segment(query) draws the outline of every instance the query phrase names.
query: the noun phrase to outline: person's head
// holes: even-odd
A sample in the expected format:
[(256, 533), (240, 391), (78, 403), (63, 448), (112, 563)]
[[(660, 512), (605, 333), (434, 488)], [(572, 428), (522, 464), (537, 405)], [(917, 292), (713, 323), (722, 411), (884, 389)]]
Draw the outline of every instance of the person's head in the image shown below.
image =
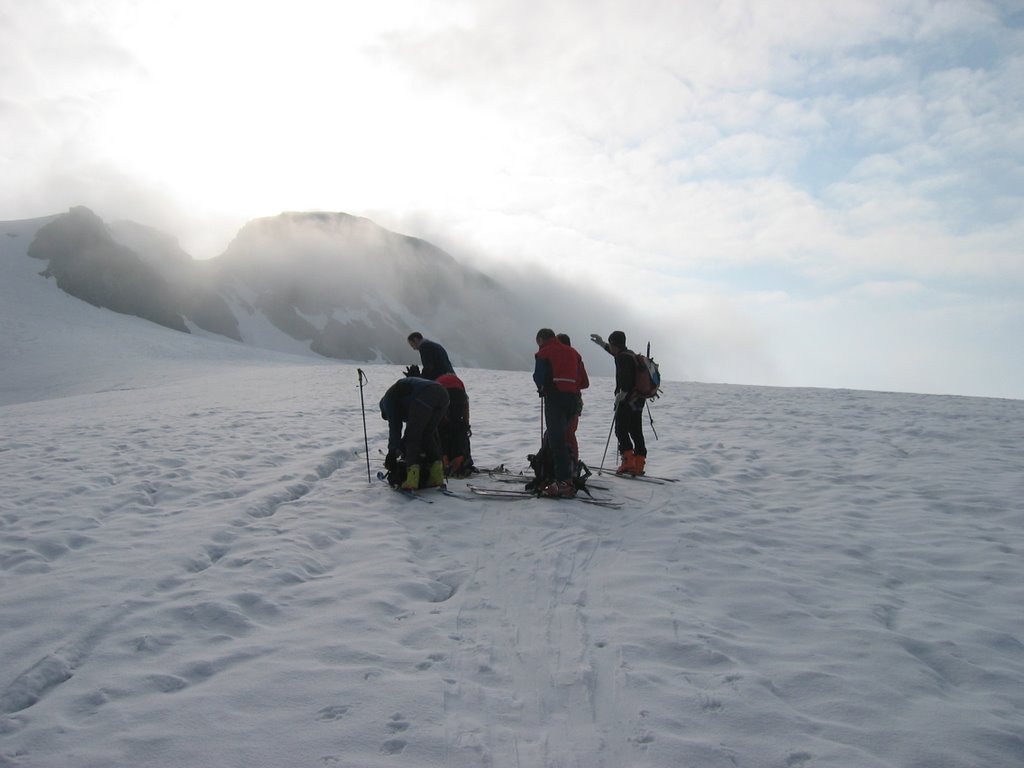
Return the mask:
[(609, 347), (614, 347), (615, 349), (620, 351), (626, 349), (626, 338), (624, 332), (617, 330), (609, 334), (608, 341)]
[(538, 346), (542, 346), (549, 341), (556, 338), (554, 331), (549, 328), (542, 328), (537, 332), (536, 341)]
[(418, 350), (424, 338), (421, 332), (411, 332), (407, 338), (409, 346), (415, 350)]
[(560, 333), (555, 336), (561, 343), (571, 347), (571, 340), (567, 333)]

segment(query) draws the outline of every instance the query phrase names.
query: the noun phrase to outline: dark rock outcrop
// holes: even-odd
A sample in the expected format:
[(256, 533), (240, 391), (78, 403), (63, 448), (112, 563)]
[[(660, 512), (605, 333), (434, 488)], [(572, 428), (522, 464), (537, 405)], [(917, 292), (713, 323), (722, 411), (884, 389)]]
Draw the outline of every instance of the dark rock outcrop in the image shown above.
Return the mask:
[(30, 257), (47, 261), (47, 267), (41, 274), (54, 277), (62, 290), (94, 305), (125, 314), (134, 315), (183, 332), (189, 332), (176, 303), (172, 289), (156, 270), (128, 248), (116, 242), (101, 219), (85, 207), (75, 207), (67, 214), (41, 227), (27, 250)]

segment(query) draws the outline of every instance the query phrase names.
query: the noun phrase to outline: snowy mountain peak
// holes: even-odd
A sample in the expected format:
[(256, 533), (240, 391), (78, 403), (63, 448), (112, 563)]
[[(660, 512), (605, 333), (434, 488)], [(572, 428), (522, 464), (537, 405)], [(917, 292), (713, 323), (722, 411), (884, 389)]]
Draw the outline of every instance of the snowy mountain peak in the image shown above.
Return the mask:
[(243, 227), (221, 257), (198, 263), (182, 251), (173, 237), (131, 221), (109, 225), (87, 208), (77, 207), (40, 225), (32, 234), (27, 255), (46, 263), (39, 276), (53, 279), (65, 293), (99, 307), (142, 318), (185, 333), (208, 333), (271, 350), (357, 361), (415, 362), (404, 338), (412, 329), (447, 340), (456, 364), (501, 368), (522, 367), (526, 350), (495, 343), (509, 331), (511, 317), (524, 314), (520, 301), (491, 278), (458, 263), (451, 255), (425, 241), (386, 230), (369, 220), (343, 213), (289, 213), (253, 220)]

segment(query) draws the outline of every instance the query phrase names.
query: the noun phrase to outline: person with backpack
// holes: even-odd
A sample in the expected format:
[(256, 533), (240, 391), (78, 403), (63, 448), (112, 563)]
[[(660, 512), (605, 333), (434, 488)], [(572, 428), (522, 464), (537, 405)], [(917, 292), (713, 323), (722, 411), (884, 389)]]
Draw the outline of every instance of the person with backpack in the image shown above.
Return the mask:
[(576, 493), (576, 487), (572, 480), (572, 469), (568, 436), (569, 425), (577, 414), (577, 406), (581, 390), (590, 386), (580, 354), (570, 346), (560, 342), (551, 328), (542, 328), (537, 332), (536, 341), (539, 350), (535, 355), (535, 365), (533, 377), (540, 396), (544, 398), (544, 414), (546, 430), (546, 441), (551, 452), (555, 479), (539, 491), (542, 495), (552, 497), (573, 497)]
[(447, 352), (441, 344), (424, 338), (419, 331), (408, 334), (407, 341), (411, 348), (419, 352), (421, 359), (421, 364), (419, 376), (426, 379), (435, 380), (440, 376), (446, 373), (455, 373)]
[(428, 465), (425, 487), (439, 487), (445, 484), (444, 470), (438, 427), (449, 406), (449, 397), (445, 388), (437, 382), (422, 378), (406, 376), (393, 384), (381, 399), (379, 405), (382, 418), (389, 423), (388, 450), (384, 466), (390, 473), (398, 471), (400, 459), (405, 463), (405, 476), (401, 483), (402, 490), (415, 490), (421, 487), (421, 465)]
[(449, 408), (439, 424), (439, 431), (446, 477), (467, 478), (476, 471), (471, 456), (470, 441), (471, 431), (469, 398), (464, 384), (454, 373), (446, 373), (437, 378), (437, 383), (445, 388), (449, 397)]
[(611, 333), (606, 343), (598, 334), (592, 334), (590, 338), (614, 357), (616, 374), (614, 429), (622, 461), (615, 473), (638, 475), (644, 474), (647, 452), (643, 429), (643, 412), (646, 396), (637, 391), (639, 363), (637, 355), (627, 347), (625, 333), (617, 330)]

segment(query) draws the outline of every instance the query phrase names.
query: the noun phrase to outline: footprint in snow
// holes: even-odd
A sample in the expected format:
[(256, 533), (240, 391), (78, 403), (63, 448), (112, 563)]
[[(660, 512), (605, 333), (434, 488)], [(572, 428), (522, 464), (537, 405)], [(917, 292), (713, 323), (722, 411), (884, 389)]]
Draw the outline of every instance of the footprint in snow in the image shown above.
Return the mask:
[(401, 713), (394, 713), (391, 717), (387, 725), (388, 730), (393, 733), (403, 732), (409, 728), (410, 724), (409, 722), (405, 720)]
[(324, 722), (336, 721), (342, 718), (350, 711), (350, 705), (333, 705), (325, 707), (318, 711), (317, 716), (317, 720)]

